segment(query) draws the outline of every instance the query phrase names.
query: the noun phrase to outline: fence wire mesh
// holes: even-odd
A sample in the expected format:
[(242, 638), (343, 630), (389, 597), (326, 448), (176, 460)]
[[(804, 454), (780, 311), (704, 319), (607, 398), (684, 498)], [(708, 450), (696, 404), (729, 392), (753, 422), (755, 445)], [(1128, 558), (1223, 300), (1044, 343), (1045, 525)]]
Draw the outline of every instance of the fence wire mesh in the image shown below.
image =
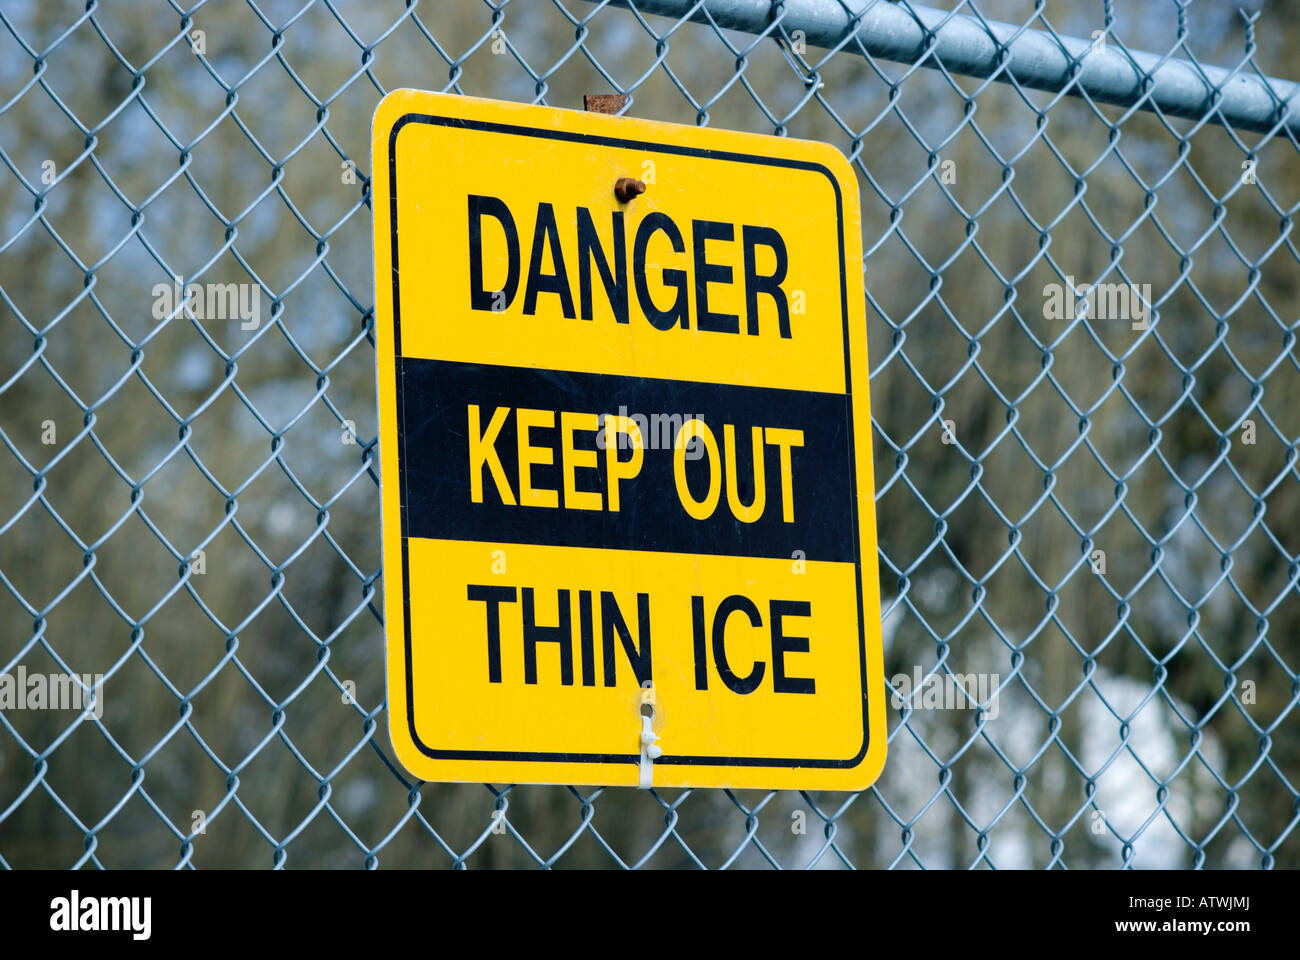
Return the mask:
[[(31, 866), (1055, 867), (1300, 865), (1300, 700), (1298, 277), (1293, 220), (1300, 183), (1292, 84), (1268, 79), (1300, 25), (1294, 5), (1240, 15), (1229, 3), (958, 2), (946, 11), (881, 0), (739, 0), (359, 2), (292, 0), (69, 4), (3, 1), (0, 20), (0, 618), (0, 865)], [(584, 92), (628, 92), (634, 115), (832, 141), (853, 160), (861, 180), (890, 746), (884, 776), (862, 795), (412, 783), (388, 750), (385, 713), (367, 133), (377, 99), (400, 86), (578, 107)], [(971, 676), (988, 682), (979, 711), (950, 691)]]

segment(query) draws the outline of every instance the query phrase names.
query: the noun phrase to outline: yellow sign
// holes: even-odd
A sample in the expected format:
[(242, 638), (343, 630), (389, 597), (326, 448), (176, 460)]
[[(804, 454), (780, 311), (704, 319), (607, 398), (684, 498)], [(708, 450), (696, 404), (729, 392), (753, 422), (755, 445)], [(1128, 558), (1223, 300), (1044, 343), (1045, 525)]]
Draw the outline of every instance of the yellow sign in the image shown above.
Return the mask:
[(390, 735), (396, 755), (411, 773), (425, 780), (857, 790), (873, 783), (884, 763), (886, 744), (858, 190), (849, 162), (830, 145), (401, 89), (383, 98), (373, 124), (376, 314)]

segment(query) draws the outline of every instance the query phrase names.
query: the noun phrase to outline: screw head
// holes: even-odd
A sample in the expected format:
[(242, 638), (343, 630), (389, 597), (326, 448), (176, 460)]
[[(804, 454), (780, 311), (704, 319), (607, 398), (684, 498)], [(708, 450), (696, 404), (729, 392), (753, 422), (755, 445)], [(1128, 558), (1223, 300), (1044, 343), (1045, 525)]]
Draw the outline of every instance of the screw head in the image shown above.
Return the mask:
[(621, 177), (615, 182), (614, 191), (616, 197), (620, 203), (626, 203), (645, 192), (647, 187), (641, 180), (627, 177)]

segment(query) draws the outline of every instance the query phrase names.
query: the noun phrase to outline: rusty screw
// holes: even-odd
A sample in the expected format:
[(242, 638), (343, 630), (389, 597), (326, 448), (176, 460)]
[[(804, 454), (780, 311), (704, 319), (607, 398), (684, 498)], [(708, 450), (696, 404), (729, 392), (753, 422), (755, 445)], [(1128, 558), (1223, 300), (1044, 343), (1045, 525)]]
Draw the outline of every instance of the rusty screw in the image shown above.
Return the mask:
[(646, 184), (640, 180), (627, 177), (620, 177), (614, 185), (614, 193), (620, 203), (625, 203), (642, 194), (646, 191)]
[(609, 114), (618, 114), (627, 104), (630, 98), (627, 94), (586, 94), (583, 99), (584, 109), (589, 112), (595, 112)]

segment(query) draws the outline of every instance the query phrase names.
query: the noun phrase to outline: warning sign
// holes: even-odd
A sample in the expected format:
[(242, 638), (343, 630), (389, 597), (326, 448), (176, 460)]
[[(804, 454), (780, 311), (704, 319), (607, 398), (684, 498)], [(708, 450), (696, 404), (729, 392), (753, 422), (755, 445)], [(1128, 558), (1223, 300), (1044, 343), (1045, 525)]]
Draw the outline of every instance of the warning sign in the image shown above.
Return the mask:
[(848, 161), (830, 145), (413, 91), (385, 96), (373, 126), (376, 315), (390, 735), (401, 763), (425, 780), (830, 789), (862, 789), (878, 776), (886, 751), (858, 192)]

